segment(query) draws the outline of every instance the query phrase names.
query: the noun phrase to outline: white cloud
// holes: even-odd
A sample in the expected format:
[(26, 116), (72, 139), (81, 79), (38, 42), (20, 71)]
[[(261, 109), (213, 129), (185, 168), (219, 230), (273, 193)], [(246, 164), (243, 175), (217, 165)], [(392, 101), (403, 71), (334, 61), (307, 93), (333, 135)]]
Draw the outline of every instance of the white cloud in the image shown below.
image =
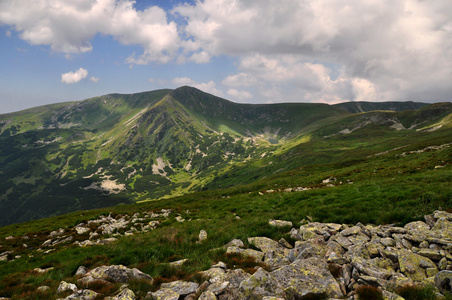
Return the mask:
[(87, 70), (83, 68), (80, 68), (74, 72), (70, 72), (62, 74), (61, 75), (61, 81), (62, 83), (71, 84), (76, 83), (87, 77), (88, 73), (88, 71)]
[(250, 99), (253, 97), (251, 93), (247, 91), (241, 91), (234, 89), (229, 89), (227, 92), (228, 95), (234, 98), (232, 99), (235, 100), (245, 100)]
[(213, 94), (217, 96), (222, 96), (224, 95), (222, 91), (216, 87), (216, 83), (215, 82), (211, 80), (208, 82), (199, 83), (192, 79), (187, 77), (178, 77), (171, 80), (171, 84), (175, 87), (185, 86), (185, 85), (194, 87), (203, 91), (209, 93)]
[[(452, 74), (452, 16), (452, 2), (445, 0), (424, 1), (420, 0), (404, 0), (400, 1), (380, 0), (359, 1), (349, 0), (312, 0), (308, 1), (290, 0), (283, 1), (263, 0), (205, 0), (175, 8), (174, 12), (188, 20), (183, 32), (190, 40), (184, 44), (185, 55), (202, 51), (214, 56), (227, 54), (238, 57), (240, 73), (224, 78), (223, 84), (233, 87), (252, 86), (260, 90), (260, 94), (269, 97), (292, 98), (295, 94), (287, 94), (288, 90), (298, 91), (298, 100), (326, 101), (366, 99), (391, 100), (422, 100), (449, 97), (452, 92), (450, 81)], [(312, 74), (313, 78), (297, 73), (301, 71)], [(324, 74), (319, 65), (330, 73)], [(247, 79), (243, 83), (239, 79)]]
[(100, 79), (99, 77), (92, 76), (91, 78), (90, 76), (90, 81), (92, 81), (94, 83), (98, 83)]
[(90, 52), (93, 48), (89, 41), (97, 34), (111, 35), (122, 44), (129, 45), (139, 45), (144, 49), (143, 53), (137, 57), (133, 55), (126, 60), (130, 63), (144, 64), (154, 61), (165, 63), (174, 57), (179, 47), (179, 38), (176, 24), (167, 20), (165, 11), (158, 7), (154, 6), (138, 12), (132, 5), (136, 2), (129, 0), (79, 0), (75, 1), (53, 0), (30, 1), (26, 0), (1, 0), (0, 5), (0, 22), (11, 26), (20, 33), (20, 37), (33, 45), (50, 45), (52, 50), (69, 54)]

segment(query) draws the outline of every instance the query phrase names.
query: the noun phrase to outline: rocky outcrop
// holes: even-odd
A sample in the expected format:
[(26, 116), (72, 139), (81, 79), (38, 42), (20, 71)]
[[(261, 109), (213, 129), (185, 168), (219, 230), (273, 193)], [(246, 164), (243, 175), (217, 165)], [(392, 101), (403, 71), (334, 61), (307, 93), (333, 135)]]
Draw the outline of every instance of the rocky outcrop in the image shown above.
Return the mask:
[[(356, 299), (355, 289), (363, 284), (379, 288), (386, 299), (403, 299), (393, 292), (398, 288), (410, 284), (418, 285), (425, 284), (433, 284), (439, 293), (449, 292), (452, 287), (452, 214), (438, 211), (433, 214), (425, 217), (425, 222), (421, 221), (411, 222), (402, 227), (391, 225), (364, 225), (359, 223), (353, 226), (341, 224), (310, 222), (290, 230), (291, 237), (296, 240), (294, 247), (283, 239), (277, 241), (264, 237), (249, 237), (248, 242), (256, 249), (245, 249), (243, 241), (233, 240), (225, 246), (228, 254), (239, 254), (252, 257), (255, 261), (264, 264), (266, 268), (258, 268), (254, 274), (248, 274), (239, 269), (229, 271), (222, 262), (201, 273), (207, 281), (201, 285), (205, 289), (196, 291), (201, 299), (291, 299), (317, 298), (340, 299)], [(271, 226), (288, 223), (272, 220)], [(168, 287), (156, 292), (162, 295)], [(188, 294), (185, 299), (191, 299)]]
[[(228, 255), (250, 256), (257, 265), (249, 274), (242, 269), (228, 268), (224, 262), (215, 262), (209, 269), (197, 273), (198, 282), (180, 280), (162, 284), (147, 294), (146, 298), (159, 300), (178, 299), (190, 300), (195, 299), (214, 300), (245, 299), (285, 300), (306, 299), (357, 299), (356, 290), (361, 285), (372, 286), (379, 289), (386, 299), (404, 300), (396, 294), (397, 289), (404, 286), (429, 284), (435, 287), (438, 295), (452, 291), (452, 213), (438, 211), (426, 216), (424, 221), (411, 222), (402, 227), (391, 225), (364, 225), (360, 223), (353, 225), (311, 222), (304, 221), (301, 226), (290, 228), (289, 223), (281, 220), (270, 220), (268, 226), (288, 227), (285, 237), (290, 236), (291, 243), (281, 237), (274, 239), (260, 236), (250, 237), (245, 241), (252, 249), (246, 247), (244, 241), (235, 239), (220, 248)], [(153, 278), (137, 269), (120, 265), (99, 266), (90, 270), (82, 266), (76, 272), (76, 284), (62, 281), (55, 293), (73, 293), (64, 299), (97, 299), (103, 297), (88, 289), (93, 283), (111, 287), (117, 284), (140, 280), (153, 284)], [(151, 221), (138, 215), (131, 216), (103, 217), (78, 227), (105, 231), (105, 219), (110, 225), (127, 220), (128, 224), (124, 230), (141, 222), (148, 225)], [(111, 299), (136, 299), (135, 291), (125, 285)], [(51, 242), (66, 239), (70, 230), (59, 230), (49, 235)], [(173, 268), (179, 268), (188, 260), (183, 259), (169, 264)], [(168, 217), (171, 212), (165, 209), (158, 217), (163, 218)], [(208, 235), (202, 230), (199, 237)], [(88, 231), (78, 234), (88, 236)]]

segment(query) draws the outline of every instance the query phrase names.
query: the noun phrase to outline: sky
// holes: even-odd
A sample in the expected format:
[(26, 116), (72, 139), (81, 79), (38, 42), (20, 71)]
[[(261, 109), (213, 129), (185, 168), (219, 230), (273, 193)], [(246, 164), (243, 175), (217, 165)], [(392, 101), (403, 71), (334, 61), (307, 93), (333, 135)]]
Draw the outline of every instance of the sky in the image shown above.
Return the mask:
[(52, 103), (79, 100), (111, 93), (133, 93), (189, 85), (235, 102), (246, 103), (310, 102), (331, 104), (348, 101), (412, 101), (429, 102), (452, 101), (452, 0), (192, 0), (188, 1), (168, 0), (0, 0), (0, 114)]

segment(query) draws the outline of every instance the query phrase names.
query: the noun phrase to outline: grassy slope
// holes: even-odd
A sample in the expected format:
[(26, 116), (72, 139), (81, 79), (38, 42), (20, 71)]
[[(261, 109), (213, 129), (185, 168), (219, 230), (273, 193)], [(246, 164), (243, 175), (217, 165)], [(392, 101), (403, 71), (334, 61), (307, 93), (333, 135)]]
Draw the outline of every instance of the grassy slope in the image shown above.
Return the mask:
[[(221, 260), (240, 266), (246, 266), (246, 262), (225, 256), (223, 251), (209, 252), (208, 250), (222, 245), (235, 238), (241, 238), (244, 242), (248, 236), (266, 236), (277, 239), (288, 229), (274, 229), (267, 226), (267, 220), (272, 218), (290, 220), (297, 226), (301, 220), (309, 216), (316, 221), (346, 223), (404, 223), (422, 218), (423, 214), (431, 213), (434, 209), (452, 209), (452, 145), (445, 146), (441, 149), (415, 152), (430, 146), (450, 143), (450, 128), (443, 128), (420, 138), (404, 148), (379, 155), (360, 159), (349, 158), (335, 163), (310, 164), (248, 184), (229, 188), (195, 193), (176, 198), (112, 208), (72, 213), (68, 215), (8, 226), (0, 228), (0, 236), (2, 240), (2, 251), (12, 247), (20, 248), (22, 240), (4, 240), (5, 236), (44, 235), (60, 227), (67, 228), (110, 211), (120, 214), (159, 210), (163, 208), (171, 208), (188, 220), (184, 224), (174, 221), (174, 214), (158, 228), (150, 233), (122, 238), (117, 244), (82, 248), (73, 246), (61, 248), (57, 251), (47, 254), (37, 252), (35, 248), (23, 249), (22, 258), (12, 262), (0, 262), (0, 290), (6, 295), (31, 295), (38, 286), (45, 284), (55, 289), (61, 280), (75, 282), (74, 274), (79, 265), (91, 267), (104, 264), (122, 264), (132, 267), (137, 267), (157, 278), (157, 283), (177, 279), (199, 280), (194, 274), (196, 270), (206, 269), (214, 262)], [(187, 257), (191, 262), (178, 271), (159, 263)], [(206, 244), (195, 244), (200, 229), (205, 229), (210, 237)], [(156, 289), (158, 285), (131, 283), (144, 295), (147, 291)], [(50, 266), (56, 268), (46, 274), (41, 275), (28, 271), (34, 268)], [(301, 192), (282, 192), (286, 187), (310, 187), (314, 189)], [(337, 178), (334, 187), (326, 187), (321, 181), (332, 176)], [(277, 191), (268, 194), (269, 188)], [(27, 257), (30, 252), (34, 257)]]

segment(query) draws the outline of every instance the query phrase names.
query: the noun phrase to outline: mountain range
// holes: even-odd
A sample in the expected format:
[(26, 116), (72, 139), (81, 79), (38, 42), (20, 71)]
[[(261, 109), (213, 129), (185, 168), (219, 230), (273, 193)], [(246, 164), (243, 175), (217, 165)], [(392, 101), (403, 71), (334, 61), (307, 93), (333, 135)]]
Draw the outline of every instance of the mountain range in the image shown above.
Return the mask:
[(451, 144), (452, 131), (452, 103), (446, 102), (433, 104), (410, 102), (352, 102), (333, 105), (300, 103), (266, 104), (238, 104), (186, 86), (172, 90), (167, 89), (134, 94), (112, 94), (80, 101), (41, 106), (14, 113), (0, 115), (0, 226), (63, 214), (68, 212), (175, 197), (197, 191), (217, 190), (261, 181), (270, 176), (276, 176), (312, 165), (351, 164), (388, 151), (418, 149), (422, 146)]

